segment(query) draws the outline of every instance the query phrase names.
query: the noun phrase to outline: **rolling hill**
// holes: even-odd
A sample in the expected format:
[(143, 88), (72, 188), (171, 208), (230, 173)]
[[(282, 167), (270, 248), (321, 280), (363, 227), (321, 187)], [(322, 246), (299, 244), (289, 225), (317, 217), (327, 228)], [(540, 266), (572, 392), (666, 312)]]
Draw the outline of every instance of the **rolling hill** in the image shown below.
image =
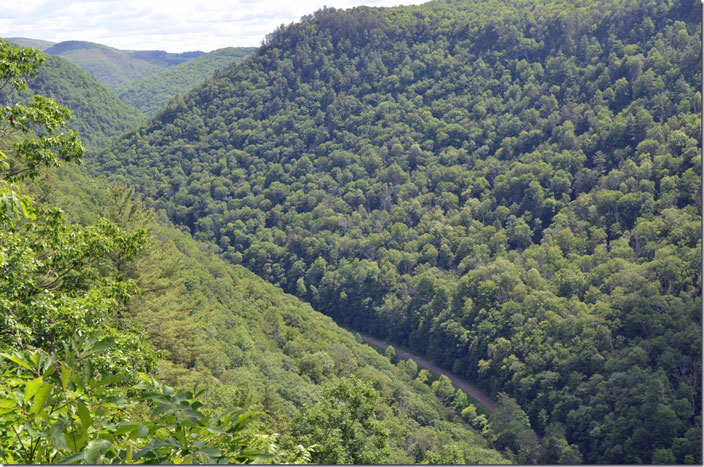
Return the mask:
[[(323, 10), (272, 33), (250, 61), (221, 71), (91, 161), (93, 171), (136, 186), (152, 206), (201, 240), (217, 245), (221, 255), (304, 299), (345, 326), (406, 346), (482, 385), (491, 395), (510, 394), (521, 404), (539, 435), (563, 437), (579, 449), (547, 449), (538, 456), (543, 462), (634, 463), (701, 463), (701, 90), (700, 3), (690, 0), (669, 2), (566, 1), (513, 2), (465, 0), (386, 9)], [(527, 443), (507, 426), (492, 438), (497, 449), (518, 452)]]
[(10, 38), (4, 38), (4, 39), (15, 44), (25, 47), (35, 48), (43, 51), (57, 43), (49, 41), (44, 40), (27, 38), (14, 37)]
[(183, 63), (165, 69), (140, 80), (127, 82), (113, 89), (122, 101), (133, 105), (145, 114), (151, 116), (165, 106), (169, 100), (178, 95), (182, 95), (211, 76), (215, 71), (228, 65), (242, 61), (253, 53), (254, 48), (239, 48), (229, 47), (206, 53)]
[(141, 79), (169, 67), (185, 62), (202, 54), (203, 52), (170, 53), (163, 51), (138, 51), (122, 50), (95, 43), (82, 41), (64, 41), (53, 45), (43, 50), (46, 53), (63, 58), (89, 73), (110, 89), (124, 83)]

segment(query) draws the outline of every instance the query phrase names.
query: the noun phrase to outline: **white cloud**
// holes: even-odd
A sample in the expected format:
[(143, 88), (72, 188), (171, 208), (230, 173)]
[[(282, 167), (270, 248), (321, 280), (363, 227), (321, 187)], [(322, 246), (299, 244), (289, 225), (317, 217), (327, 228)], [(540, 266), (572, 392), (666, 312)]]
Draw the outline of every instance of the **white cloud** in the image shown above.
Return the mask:
[(159, 49), (175, 52), (191, 50), (202, 50), (207, 51), (228, 46), (257, 46), (268, 32), (272, 32), (278, 25), (290, 23), (325, 6), (339, 8), (348, 8), (359, 5), (380, 6), (396, 6), (400, 4), (419, 4), (426, 0), (306, 0), (292, 1), (270, 0), (24, 0), (6, 9), (0, 6), (0, 37), (25, 37), (59, 42), (66, 40), (83, 40), (95, 42), (122, 49)]

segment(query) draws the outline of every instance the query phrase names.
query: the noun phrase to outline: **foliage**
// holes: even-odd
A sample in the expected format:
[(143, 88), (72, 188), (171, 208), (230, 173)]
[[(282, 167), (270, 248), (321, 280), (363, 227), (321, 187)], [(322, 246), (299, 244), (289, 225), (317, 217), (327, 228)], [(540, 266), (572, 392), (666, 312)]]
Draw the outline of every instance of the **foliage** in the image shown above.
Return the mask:
[(564, 425), (566, 457), (590, 463), (650, 463), (658, 449), (670, 449), (678, 462), (701, 462), (701, 449), (689, 441), (701, 428), (701, 92), (700, 3), (690, 0), (667, 2), (567, 1), (513, 2), (467, 0), (388, 9), (322, 10), (272, 34), (249, 62), (222, 71), (183, 98), (173, 100), (155, 119), (96, 158), (91, 168), (136, 186), (154, 207), (201, 240), (215, 244), (223, 256), (304, 299), (341, 324), (411, 348), (496, 394), (509, 393), (525, 412), (535, 432), (542, 435), (552, 422)]
[(309, 445), (316, 446), (311, 459), (315, 464), (378, 464), (387, 462), (390, 452), (386, 434), (375, 415), (376, 405), (380, 396), (367, 382), (354, 378), (345, 378), (323, 388), (320, 402), (306, 411), (304, 418), (297, 427), (296, 433), (300, 433)]
[[(379, 394), (379, 420), (389, 432), (388, 443), (393, 448), (389, 462), (403, 463), (410, 462), (405, 442), (422, 429), (431, 433), (435, 439), (454, 444), (462, 457), (477, 463), (506, 462), (478, 434), (457, 421), (447, 422), (452, 415), (425, 386), (416, 387), (404, 369), (398, 369), (326, 318), (240, 267), (232, 266), (216, 256), (210, 247), (173, 228), (133, 198), (131, 190), (88, 177), (79, 167), (65, 166), (32, 183), (31, 192), (43, 206), (63, 206), (68, 220), (83, 225), (97, 224), (102, 216), (132, 236), (146, 229), (146, 241), (133, 261), (117, 261), (106, 269), (136, 283), (141, 293), (114, 311), (109, 321), (119, 329), (140, 329), (154, 348), (161, 352), (155, 376), (161, 381), (185, 391), (198, 381), (210, 388), (201, 400), (213, 410), (236, 406), (259, 410), (265, 415), (251, 423), (251, 430), (260, 433), (279, 433), (277, 453), (282, 462), (303, 462), (311, 455), (292, 433), (293, 423), (304, 404), (314, 407), (319, 400), (322, 384), (353, 375), (372, 383)], [(96, 127), (95, 139), (106, 137), (100, 128)], [(66, 78), (67, 86), (74, 78), (69, 74)], [(427, 455), (440, 448), (437, 444)], [(81, 114), (75, 113), (80, 125)]]
[[(359, 344), (352, 335), (296, 299), (283, 293), (240, 266), (234, 266), (217, 257), (206, 245), (197, 243), (187, 234), (160, 224), (140, 203), (133, 200), (131, 190), (119, 187), (100, 193), (102, 185), (78, 172), (71, 172), (66, 176), (70, 181), (55, 179), (45, 181), (54, 199), (62, 199), (62, 189), (77, 199), (91, 200), (98, 203), (73, 204), (70, 211), (73, 216), (92, 222), (91, 216), (104, 215), (129, 231), (139, 226), (149, 230), (148, 240), (136, 260), (126, 265), (124, 272), (136, 281), (143, 293), (131, 299), (122, 320), (146, 332), (150, 343), (164, 352), (156, 373), (160, 380), (176, 387), (189, 387), (197, 382), (208, 385), (207, 405), (217, 409), (233, 406), (246, 406), (263, 412), (265, 417), (255, 422), (254, 427), (259, 432), (279, 433), (280, 453), (287, 462), (295, 461), (297, 452), (308, 444), (297, 430), (297, 420), (303, 416), (302, 405), (314, 409), (322, 403), (322, 386), (354, 377), (373, 386), (379, 397), (377, 419), (388, 433), (386, 440), (392, 450), (390, 462), (407, 463), (412, 460), (406, 448), (421, 429), (438, 439), (454, 444), (463, 457), (477, 463), (505, 463), (502, 456), (487, 447), (486, 441), (466, 426), (453, 419), (452, 415), (425, 385), (415, 385), (405, 366), (396, 367), (368, 346)], [(84, 186), (91, 195), (81, 195), (78, 186)], [(355, 456), (354, 451), (340, 455)], [(439, 443), (427, 455), (440, 448)]]
[[(0, 337), (0, 349), (11, 347), (26, 348), (39, 347), (51, 350), (65, 341), (77, 330), (96, 330), (112, 323), (112, 316), (136, 289), (134, 283), (117, 274), (107, 274), (117, 261), (129, 261), (137, 252), (144, 240), (144, 231), (128, 235), (111, 223), (104, 220), (86, 228), (68, 226), (63, 223), (60, 212), (56, 210), (44, 211), (41, 207), (36, 218), (25, 221), (18, 227), (7, 221), (0, 235), (3, 256), (0, 266), (0, 319), (3, 325)], [(141, 360), (138, 353), (133, 358)]]
[[(13, 225), (12, 219), (19, 214), (29, 217), (33, 217), (29, 199), (18, 192), (15, 182), (36, 177), (41, 167), (49, 165), (59, 165), (63, 162), (78, 160), (85, 151), (74, 132), (62, 133), (56, 131), (70, 115), (68, 109), (57, 105), (51, 100), (38, 95), (27, 105), (15, 104), (0, 107), (0, 186), (0, 220), (2, 224)], [(0, 38), (0, 92), (8, 86), (17, 91), (23, 91), (27, 88), (25, 76), (35, 76), (38, 65), (44, 61), (37, 50), (17, 48)]]
[(62, 359), (39, 350), (1, 354), (0, 368), (3, 372), (0, 387), (0, 460), (5, 463), (165, 463), (260, 463), (268, 458), (267, 440), (243, 433), (253, 414), (236, 411), (219, 416), (210, 415), (197, 399), (203, 393), (177, 392), (143, 375), (144, 382), (130, 386), (122, 384), (125, 376), (99, 370), (92, 357), (110, 347), (111, 339), (99, 339), (98, 334), (90, 334), (77, 341), (66, 342)]
[(537, 436), (534, 431), (530, 429), (530, 422), (527, 415), (514, 400), (504, 393), (500, 393), (498, 397), (498, 407), (495, 413), (491, 414), (490, 421), (490, 429), (493, 445), (500, 450), (510, 449), (510, 451), (518, 454), (517, 459), (519, 464), (536, 464), (540, 457), (540, 448)]

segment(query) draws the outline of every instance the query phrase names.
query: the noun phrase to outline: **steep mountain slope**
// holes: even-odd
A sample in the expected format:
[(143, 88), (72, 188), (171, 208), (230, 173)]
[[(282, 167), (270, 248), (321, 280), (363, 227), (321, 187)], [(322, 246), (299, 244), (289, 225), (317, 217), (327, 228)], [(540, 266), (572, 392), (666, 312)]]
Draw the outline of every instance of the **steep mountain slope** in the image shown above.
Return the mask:
[(23, 47), (29, 47), (38, 49), (42, 51), (56, 44), (55, 42), (48, 41), (44, 40), (27, 38), (14, 37), (12, 38), (3, 38), (6, 40), (15, 44), (19, 45)]
[[(503, 391), (518, 399), (538, 432), (549, 438), (562, 432), (580, 451), (544, 448), (542, 462), (701, 462), (701, 150), (701, 90), (700, 3), (690, 0), (663, 2), (578, 1), (505, 2), (469, 0), (390, 9), (324, 10), (273, 33), (246, 66), (232, 67), (170, 105), (143, 128), (127, 136), (95, 160), (94, 169), (136, 185), (152, 204), (202, 240), (216, 242), (224, 256), (295, 294), (344, 325), (402, 344), (473, 380), (495, 395)], [(495, 447), (517, 451), (526, 443), (508, 428), (494, 437)]]
[(396, 366), (323, 315), (240, 266), (231, 265), (216, 255), (207, 244), (199, 244), (187, 234), (158, 221), (139, 204), (131, 200), (131, 190), (113, 186), (106, 190), (106, 184), (88, 177), (81, 168), (65, 167), (40, 182), (34, 193), (41, 202), (64, 207), (73, 220), (83, 224), (105, 217), (130, 230), (147, 227), (149, 234), (148, 246), (125, 272), (138, 283), (142, 293), (131, 301), (123, 320), (124, 325), (145, 331), (149, 342), (164, 354), (156, 374), (161, 382), (189, 389), (195, 383), (209, 385), (208, 400), (213, 407), (223, 408), (239, 406), (264, 412), (264, 417), (256, 426), (259, 431), (280, 433), (280, 445), (295, 447), (308, 435), (300, 418), (321, 401), (321, 388), (342, 378), (356, 377), (370, 382), (381, 397), (375, 410), (390, 448), (390, 457), (376, 460), (394, 463), (432, 462), (481, 464), (506, 462), (503, 456), (488, 447), (486, 440), (453, 415), (452, 401), (467, 404), (465, 397), (452, 393), (446, 406), (429, 387), (427, 375), (402, 361)]
[(169, 68), (137, 81), (128, 82), (116, 87), (114, 91), (122, 101), (133, 105), (148, 116), (153, 115), (167, 104), (170, 99), (177, 95), (185, 93), (208, 78), (218, 69), (243, 60), (254, 52), (254, 48), (248, 47), (235, 48), (230, 47), (213, 51), (192, 59), (186, 62)]
[[(144, 115), (131, 105), (122, 102), (91, 75), (62, 58), (45, 54), (45, 63), (39, 70), (36, 78), (28, 80), (29, 90), (19, 99), (26, 100), (35, 94), (41, 94), (55, 99), (60, 103), (70, 108), (74, 118), (68, 123), (68, 127), (79, 131), (83, 142), (91, 149), (104, 147), (110, 139), (135, 128), (146, 120)], [(8, 102), (18, 97), (13, 93), (2, 97)]]
[[(318, 438), (309, 420), (326, 400), (326, 387), (339, 388), (356, 377), (373, 385), (373, 394), (379, 394), (378, 403), (372, 407), (378, 421), (377, 432), (385, 447), (376, 453), (369, 442), (369, 460), (401, 463), (426, 461), (450, 463), (488, 463), (507, 462), (503, 456), (488, 447), (487, 441), (452, 413), (470, 406), (465, 395), (445, 386), (442, 401), (429, 386), (428, 375), (401, 361), (396, 366), (323, 316), (240, 266), (230, 265), (186, 234), (160, 222), (138, 202), (131, 200), (132, 191), (90, 178), (81, 167), (63, 166), (28, 186), (39, 205), (61, 207), (76, 224), (93, 224), (102, 216), (133, 232), (145, 228), (149, 231), (147, 247), (140, 252), (139, 259), (131, 263), (115, 256), (116, 277), (135, 279), (142, 291), (119, 316), (121, 327), (145, 333), (154, 347), (162, 352), (157, 375), (161, 381), (190, 390), (196, 382), (212, 387), (207, 396), (208, 406), (231, 409), (234, 405), (265, 412), (258, 433), (280, 433), (280, 445), (294, 451), (299, 443), (328, 446), (342, 456), (355, 451), (336, 444), (339, 440)], [(87, 128), (93, 142), (104, 142), (116, 131), (113, 127), (92, 125), (93, 119), (114, 124), (104, 102), (89, 98), (107, 91), (84, 72), (71, 65), (54, 69), (66, 61), (50, 56), (33, 85), (35, 93), (69, 89), (71, 96), (56, 91), (58, 102), (72, 106), (77, 128)], [(88, 105), (96, 105), (91, 114), (79, 111)], [(483, 419), (479, 415), (476, 423), (480, 428)], [(6, 101), (12, 96), (0, 95)], [(365, 429), (355, 428), (364, 435)]]
[(150, 51), (134, 51), (117, 49), (103, 45), (84, 41), (65, 41), (53, 45), (43, 51), (46, 53), (64, 58), (80, 68), (88, 72), (110, 89), (127, 82), (141, 79), (169, 67), (185, 62), (202, 54), (203, 52), (170, 53), (158, 50)]

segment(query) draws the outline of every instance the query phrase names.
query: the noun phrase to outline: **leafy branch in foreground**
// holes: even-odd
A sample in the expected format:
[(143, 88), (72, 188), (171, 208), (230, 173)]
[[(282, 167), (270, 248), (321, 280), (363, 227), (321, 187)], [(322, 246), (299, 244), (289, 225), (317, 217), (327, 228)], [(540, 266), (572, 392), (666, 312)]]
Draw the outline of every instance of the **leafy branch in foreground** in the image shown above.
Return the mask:
[(0, 136), (0, 222), (12, 224), (14, 217), (21, 215), (32, 219), (33, 213), (29, 197), (19, 194), (16, 182), (37, 177), (44, 166), (58, 166), (65, 162), (79, 162), (86, 151), (75, 131), (63, 131), (66, 122), (71, 116), (69, 109), (59, 105), (52, 99), (42, 96), (35, 96), (28, 105), (6, 102), (10, 94), (1, 92), (9, 83), (17, 91), (27, 90), (26, 76), (36, 77), (36, 71), (44, 59), (38, 50), (15, 47), (0, 38), (0, 105)]
[[(252, 463), (278, 462), (282, 457), (277, 453), (272, 437), (248, 433), (245, 429), (256, 414), (238, 409), (214, 416), (198, 400), (204, 391), (176, 391), (140, 373), (140, 383), (125, 385), (126, 375), (101, 370), (95, 360), (115, 343), (115, 338), (92, 333), (70, 340), (59, 356), (39, 349), (1, 354), (0, 414), (0, 462), (7, 463)], [(304, 461), (311, 456), (304, 449), (297, 457)]]

